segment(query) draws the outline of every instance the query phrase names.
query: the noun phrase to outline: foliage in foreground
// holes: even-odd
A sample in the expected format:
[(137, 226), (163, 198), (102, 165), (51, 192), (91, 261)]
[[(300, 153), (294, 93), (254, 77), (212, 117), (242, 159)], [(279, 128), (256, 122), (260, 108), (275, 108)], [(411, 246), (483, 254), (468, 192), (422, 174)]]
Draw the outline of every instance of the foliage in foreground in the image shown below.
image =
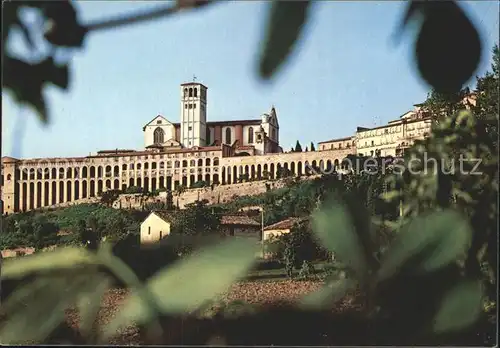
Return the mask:
[[(296, 309), (280, 309), (291, 313), (305, 311), (303, 315), (317, 315), (324, 317), (325, 323), (341, 321), (346, 326), (350, 319), (325, 315), (324, 310), (350, 290), (358, 286), (365, 292), (367, 316), (357, 318), (350, 330), (368, 326), (372, 327), (366, 340), (372, 344), (436, 343), (444, 333), (457, 331), (476, 323), (482, 314), (481, 303), (483, 292), (480, 281), (462, 277), (457, 261), (463, 258), (471, 239), (471, 228), (456, 211), (448, 210), (416, 218), (404, 225), (379, 265), (371, 262), (374, 250), (370, 249), (369, 232), (349, 223), (366, 217), (358, 215), (365, 210), (348, 203), (326, 206), (314, 215), (315, 232), (324, 246), (338, 255), (346, 265), (348, 277), (344, 279), (328, 279), (323, 289), (305, 297)], [(191, 316), (207, 302), (222, 292), (235, 280), (245, 275), (255, 261), (254, 245), (243, 240), (231, 239), (195, 253), (173, 265), (162, 270), (143, 285), (122, 261), (111, 254), (109, 248), (104, 245), (95, 253), (81, 249), (70, 248), (5, 262), (3, 270), (3, 278), (18, 278), (29, 273), (36, 274), (34, 281), (23, 285), (8, 298), (2, 309), (6, 318), (0, 331), (1, 342), (13, 344), (26, 340), (44, 341), (64, 320), (64, 309), (75, 304), (80, 308), (82, 333), (91, 332), (87, 324), (93, 322), (103, 292), (109, 285), (109, 277), (99, 271), (99, 266), (104, 266), (121, 279), (134, 291), (118, 315), (98, 337), (86, 336), (87, 342), (104, 342), (120, 328), (135, 323), (147, 328), (149, 339), (162, 341), (158, 336), (179, 318), (198, 325), (200, 319)], [(236, 323), (246, 320), (265, 323), (280, 314), (264, 308), (245, 319), (224, 319), (215, 327), (228, 344), (241, 344), (236, 333), (242, 328)], [(279, 344), (279, 335), (266, 337), (265, 344)], [(211, 337), (195, 335), (198, 342)], [(398, 335), (386, 335), (391, 327)], [(43, 311), (51, 315), (36, 315)], [(358, 344), (354, 337), (352, 344)]]

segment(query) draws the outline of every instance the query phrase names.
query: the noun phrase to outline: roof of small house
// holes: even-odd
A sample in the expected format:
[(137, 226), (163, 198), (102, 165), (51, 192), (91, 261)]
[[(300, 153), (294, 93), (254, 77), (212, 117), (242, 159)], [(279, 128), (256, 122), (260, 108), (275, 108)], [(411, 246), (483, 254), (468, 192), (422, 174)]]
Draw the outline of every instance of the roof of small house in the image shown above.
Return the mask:
[(162, 210), (153, 210), (150, 215), (154, 213), (156, 215), (166, 222), (172, 222), (172, 221), (174, 217), (174, 212), (170, 211)]
[(286, 219), (276, 223), (270, 225), (264, 228), (264, 231), (271, 230), (278, 230), (291, 229), (295, 223), (298, 223), (302, 221), (306, 220), (306, 218), (292, 217)]
[(260, 223), (250, 218), (246, 215), (238, 214), (228, 214), (226, 215), (222, 215), (221, 218), (220, 223), (223, 225), (234, 225), (253, 226), (260, 226)]

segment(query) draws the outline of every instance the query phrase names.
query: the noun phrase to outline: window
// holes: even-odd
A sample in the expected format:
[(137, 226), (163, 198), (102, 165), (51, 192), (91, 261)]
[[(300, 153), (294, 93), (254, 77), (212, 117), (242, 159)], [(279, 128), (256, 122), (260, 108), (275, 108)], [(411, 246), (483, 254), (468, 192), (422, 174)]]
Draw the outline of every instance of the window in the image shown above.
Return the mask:
[(372, 139), (371, 144), (373, 147), (374, 145), (374, 141)]
[(157, 124), (162, 124), (162, 121), (161, 120), (157, 120)]
[(162, 239), (162, 231), (160, 231), (159, 234), (159, 239)]
[(193, 108), (193, 104), (189, 104), (189, 109), (192, 109)]
[(388, 131), (390, 130), (386, 129), (385, 130), (385, 134), (388, 134)]
[(272, 136), (272, 139), (276, 140), (276, 131), (273, 127), (271, 132)]
[(188, 130), (191, 131), (192, 129), (191, 125), (190, 127), (189, 125)]
[(149, 225), (148, 230), (148, 235), (152, 234), (151, 233), (151, 228)]
[(225, 140), (226, 144), (231, 144), (232, 141), (231, 136), (231, 130), (230, 128), (226, 128), (225, 133)]
[(188, 104), (185, 104), (184, 107), (186, 110), (188, 108)]
[(193, 108), (196, 109), (196, 104), (193, 104)]
[(197, 88), (194, 88), (194, 97), (197, 97)]
[(253, 127), (249, 127), (248, 134), (248, 143), (253, 143), (254, 141), (254, 134)]
[(339, 143), (339, 149), (342, 149), (342, 143)]
[(164, 132), (160, 127), (156, 128), (153, 135), (154, 139), (154, 144), (160, 144), (164, 142)]

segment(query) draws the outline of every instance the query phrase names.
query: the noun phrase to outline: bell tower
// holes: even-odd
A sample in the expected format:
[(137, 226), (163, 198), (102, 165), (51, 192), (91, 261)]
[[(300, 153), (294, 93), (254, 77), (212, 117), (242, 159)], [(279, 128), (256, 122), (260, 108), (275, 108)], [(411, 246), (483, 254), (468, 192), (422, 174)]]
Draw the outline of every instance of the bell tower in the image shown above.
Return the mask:
[(190, 148), (196, 146), (206, 146), (206, 136), (207, 132), (206, 119), (207, 91), (207, 87), (200, 83), (196, 82), (196, 78), (194, 76), (193, 82), (181, 84), (181, 115), (180, 119), (181, 123), (180, 130), (180, 141), (183, 147)]

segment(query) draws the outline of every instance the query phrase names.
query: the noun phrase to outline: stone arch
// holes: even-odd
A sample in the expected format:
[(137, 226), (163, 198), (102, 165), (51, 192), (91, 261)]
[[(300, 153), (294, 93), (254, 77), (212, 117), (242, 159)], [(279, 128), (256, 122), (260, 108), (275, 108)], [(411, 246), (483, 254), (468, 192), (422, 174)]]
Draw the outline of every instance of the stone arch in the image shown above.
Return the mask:
[(97, 169), (97, 176), (98, 178), (102, 178), (103, 176), (103, 168), (102, 166), (98, 166)]
[(65, 184), (64, 186), (64, 181), (59, 181), (59, 192), (58, 203), (63, 203), (65, 202), (64, 198), (65, 198), (64, 192)]
[(72, 201), (72, 183), (71, 181), (67, 181), (66, 184), (66, 198), (68, 202)]
[(96, 191), (95, 193), (96, 189), (95, 180), (90, 180), (90, 197), (95, 197), (96, 195)]
[(79, 182), (80, 181), (76, 180), (74, 182), (74, 199), (76, 200), (80, 199), (80, 197)]
[(42, 205), (43, 200), (42, 193), (42, 183), (43, 182), (39, 181), (37, 183), (37, 193), (38, 193), (36, 197), (36, 208), (40, 208)]
[(81, 197), (83, 198), (87, 198), (87, 194), (88, 190), (87, 180), (82, 180), (82, 190)]
[(43, 206), (49, 206), (50, 204), (49, 200), (50, 184), (47, 180), (44, 184), (44, 190), (45, 194), (44, 197)]
[(49, 204), (51, 205), (55, 205), (57, 201), (57, 185), (56, 181), (52, 181), (51, 186), (51, 200)]

